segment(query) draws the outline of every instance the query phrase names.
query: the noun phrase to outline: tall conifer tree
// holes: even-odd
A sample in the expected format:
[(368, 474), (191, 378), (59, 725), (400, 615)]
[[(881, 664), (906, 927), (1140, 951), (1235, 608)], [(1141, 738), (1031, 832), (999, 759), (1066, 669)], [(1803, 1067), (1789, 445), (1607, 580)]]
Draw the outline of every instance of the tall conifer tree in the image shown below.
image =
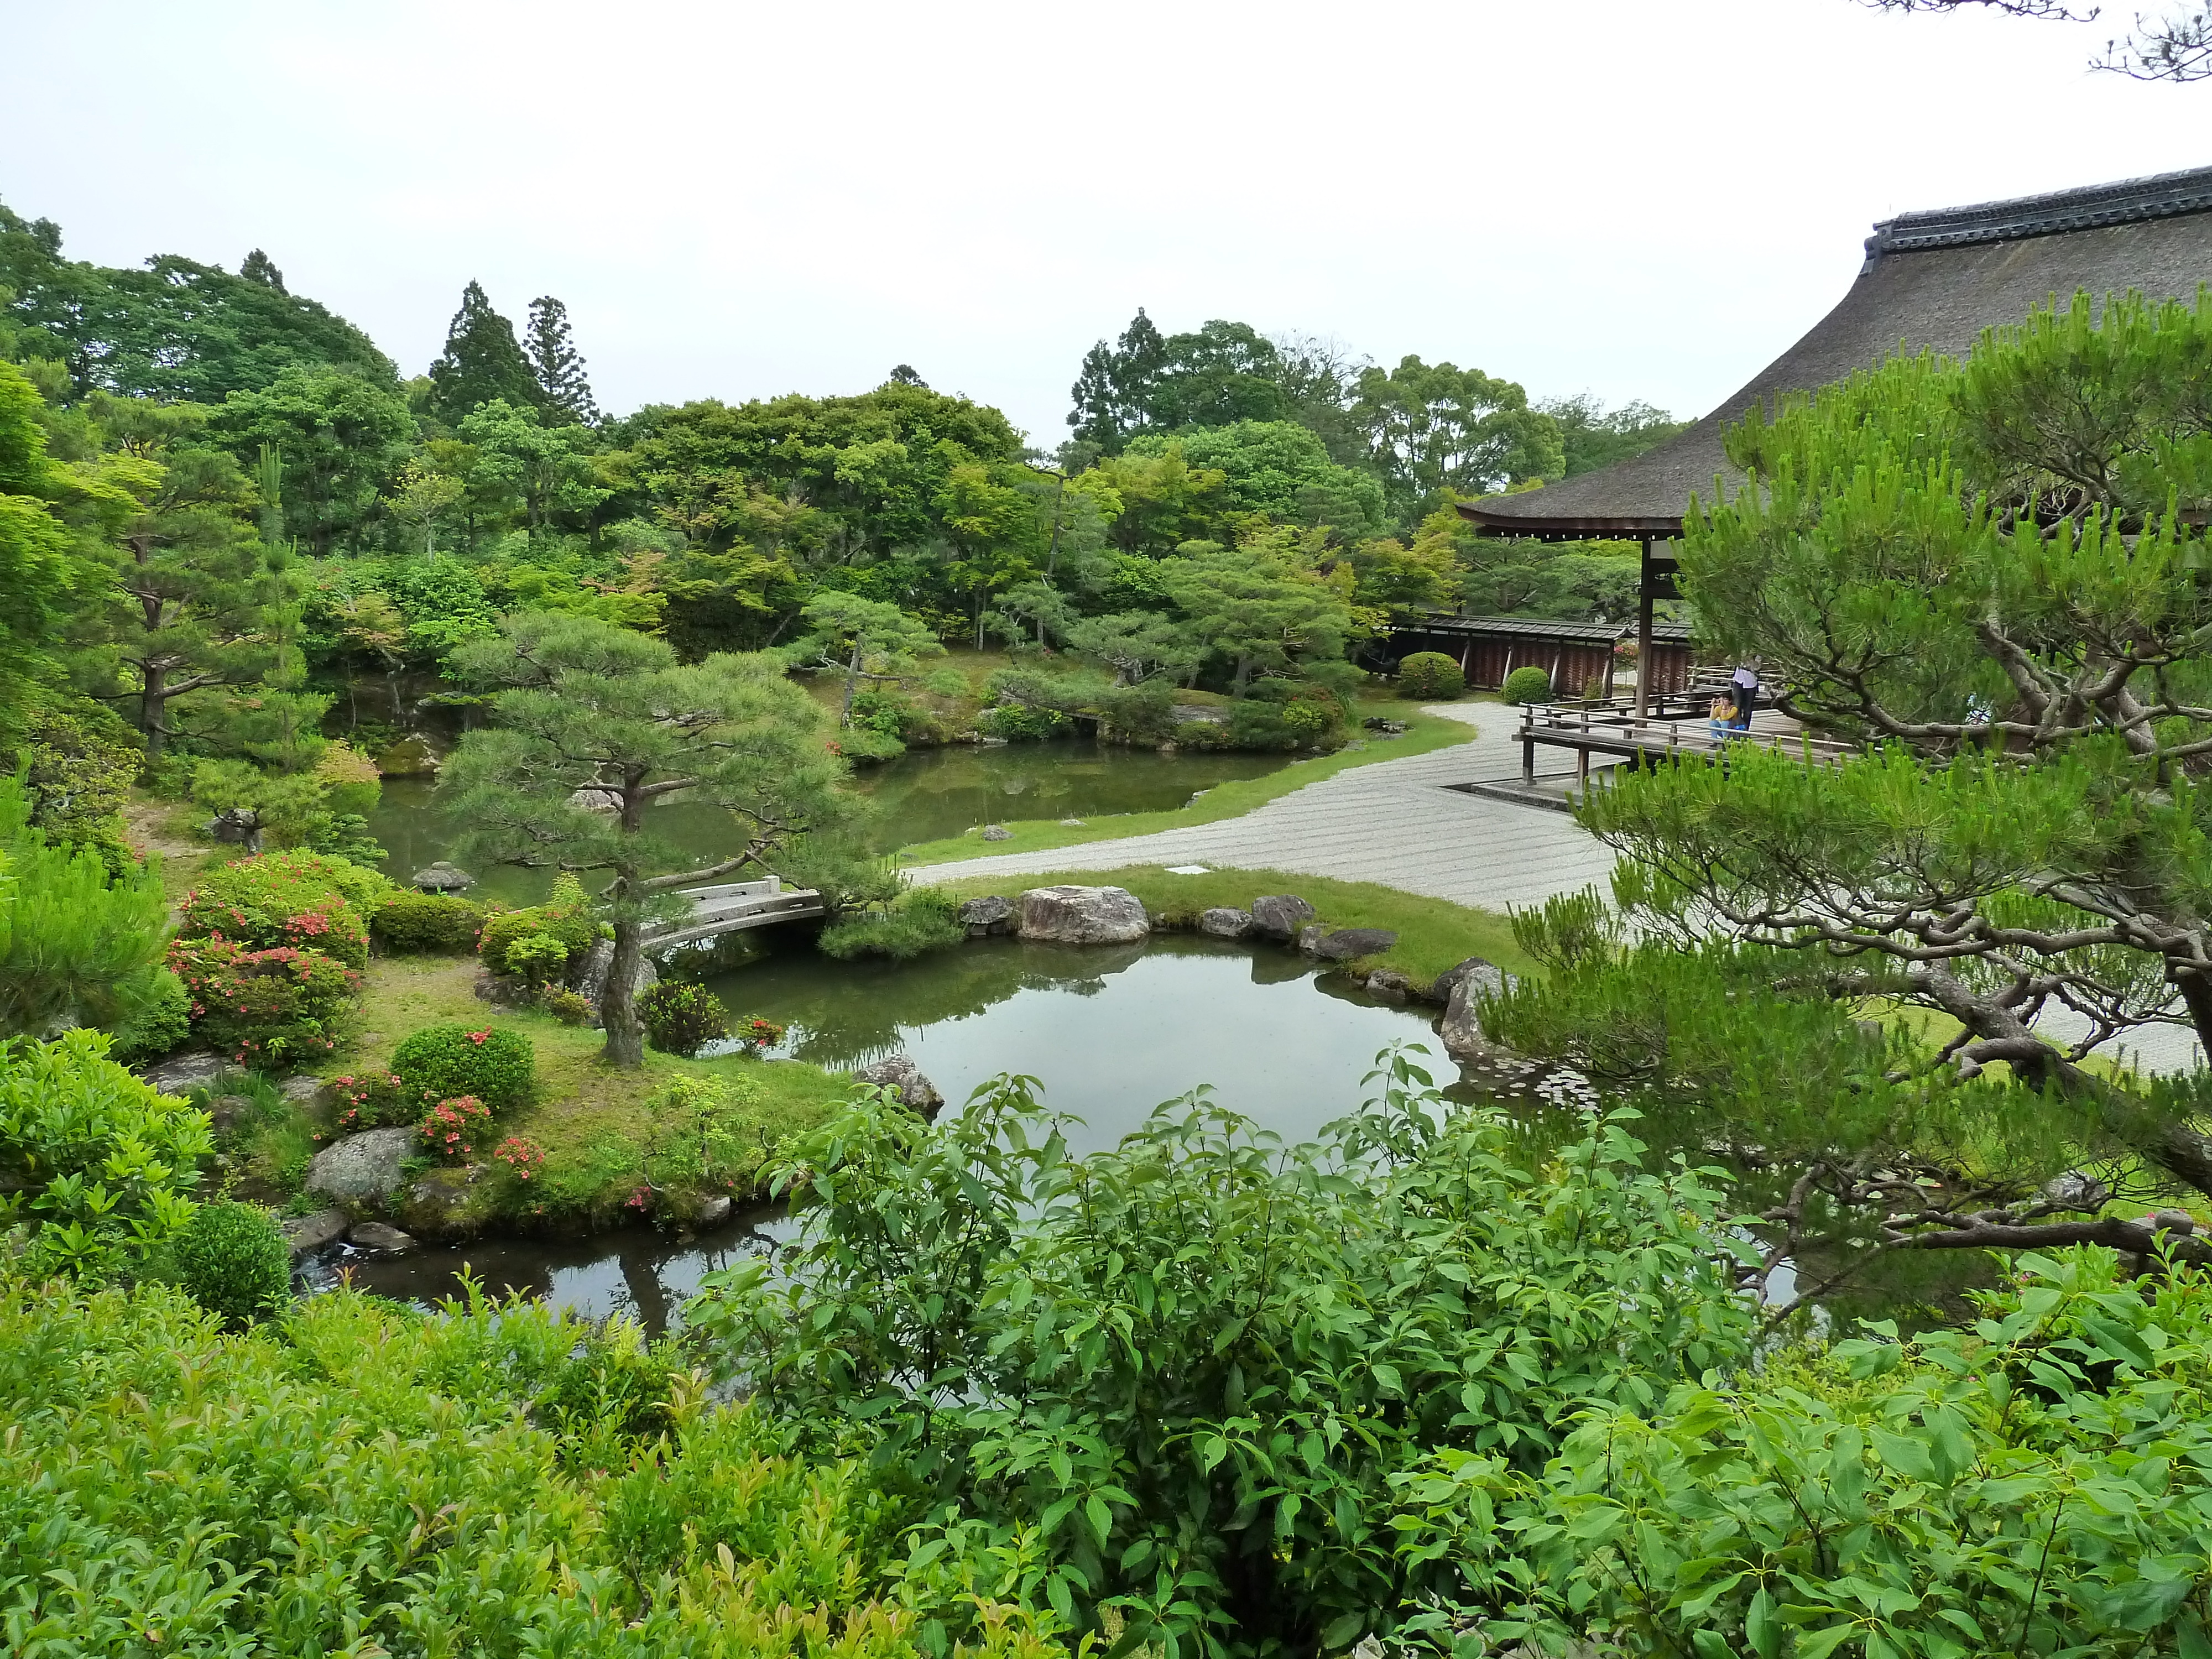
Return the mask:
[(262, 249), (255, 248), (246, 256), (240, 268), (240, 277), (261, 283), (281, 294), (289, 293), (282, 271)]
[(538, 403), (548, 425), (597, 425), (599, 416), (580, 354), (574, 349), (564, 304), (555, 297), (541, 296), (531, 303), (526, 338), (526, 356), (538, 387)]
[(511, 322), (492, 308), (481, 284), (471, 279), (465, 287), (460, 307), (451, 322), (444, 350), (430, 368), (433, 412), (447, 423), (456, 425), (482, 404), (499, 398), (518, 406), (538, 404), (538, 386), (518, 343)]

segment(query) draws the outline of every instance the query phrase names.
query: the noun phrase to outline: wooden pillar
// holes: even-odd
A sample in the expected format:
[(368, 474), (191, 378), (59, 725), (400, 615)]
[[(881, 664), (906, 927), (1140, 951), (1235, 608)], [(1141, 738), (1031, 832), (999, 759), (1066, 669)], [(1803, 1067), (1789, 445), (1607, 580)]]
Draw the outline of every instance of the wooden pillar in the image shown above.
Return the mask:
[(1653, 568), (1653, 542), (1649, 538), (1642, 540), (1638, 622), (1638, 676), (1635, 711), (1639, 720), (1649, 717), (1653, 668), (1652, 656), (1655, 574)]

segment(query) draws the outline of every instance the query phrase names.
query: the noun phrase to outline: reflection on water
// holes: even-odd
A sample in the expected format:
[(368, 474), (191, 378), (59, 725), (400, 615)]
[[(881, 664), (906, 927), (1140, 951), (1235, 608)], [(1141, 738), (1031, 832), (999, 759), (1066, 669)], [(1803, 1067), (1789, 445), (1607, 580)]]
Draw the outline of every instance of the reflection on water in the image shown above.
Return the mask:
[(1356, 1109), (1376, 1054), (1395, 1041), (1422, 1041), (1440, 1057), (1429, 1007), (1389, 1005), (1352, 989), (1288, 951), (1256, 950), (1196, 935), (1162, 935), (1133, 945), (1077, 947), (989, 939), (906, 965), (877, 961), (840, 963), (796, 944), (707, 981), (736, 1015), (763, 1015), (790, 1027), (782, 1054), (843, 1070), (904, 1051), (956, 1105), (990, 1077), (1006, 1072), (1039, 1078), (1048, 1105), (1085, 1120), (1070, 1143), (1079, 1152), (1109, 1146), (1139, 1125), (1154, 1106), (1209, 1083), (1216, 1101), (1291, 1140), (1310, 1139), (1326, 1121)]
[[(1105, 1148), (1139, 1125), (1155, 1105), (1210, 1082), (1216, 1099), (1291, 1141), (1312, 1138), (1324, 1122), (1358, 1109), (1376, 1053), (1396, 1041), (1424, 1042), (1441, 1058), (1426, 1007), (1386, 1005), (1322, 975), (1295, 954), (1188, 936), (1157, 936), (1144, 945), (1082, 948), (988, 939), (908, 963), (835, 963), (799, 942), (710, 981), (735, 1012), (763, 1014), (791, 1026), (785, 1053), (842, 1070), (899, 1050), (910, 1054), (956, 1109), (979, 1084), (1002, 1072), (1038, 1077), (1046, 1105), (1086, 1120), (1069, 1138), (1078, 1154)], [(427, 1302), (453, 1293), (455, 1272), (465, 1261), (489, 1291), (522, 1291), (594, 1317), (621, 1312), (664, 1329), (704, 1274), (788, 1236), (790, 1223), (764, 1210), (691, 1240), (639, 1228), (578, 1241), (495, 1240), (392, 1259), (356, 1258), (356, 1283), (381, 1294)]]
[[(853, 786), (879, 811), (872, 840), (882, 851), (946, 837), (995, 820), (1099, 817), (1182, 806), (1194, 793), (1224, 781), (1261, 775), (1286, 764), (1289, 756), (1194, 752), (1171, 756), (1073, 740), (917, 750), (890, 762), (855, 771)], [(428, 864), (452, 855), (455, 830), (439, 811), (428, 781), (396, 780), (385, 783), (380, 804), (370, 820), (371, 835), (390, 852), (386, 871), (401, 880)], [(729, 815), (714, 807), (678, 802), (653, 809), (653, 829), (705, 862), (727, 854), (733, 841)], [(550, 887), (550, 877), (540, 872), (482, 870), (477, 896), (533, 903)]]

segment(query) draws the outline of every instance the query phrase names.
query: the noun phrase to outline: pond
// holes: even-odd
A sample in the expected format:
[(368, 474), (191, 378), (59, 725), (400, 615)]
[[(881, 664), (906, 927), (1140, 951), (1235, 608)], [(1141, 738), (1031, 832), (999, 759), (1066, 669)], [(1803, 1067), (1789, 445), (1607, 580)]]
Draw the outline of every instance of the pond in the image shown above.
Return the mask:
[[(1086, 817), (1175, 808), (1220, 782), (1267, 775), (1293, 758), (1283, 754), (1185, 752), (1170, 755), (1070, 739), (1041, 743), (919, 750), (882, 764), (855, 769), (853, 786), (880, 811), (872, 841), (879, 852), (958, 835), (969, 829), (1001, 819)], [(428, 780), (392, 780), (385, 783), (380, 804), (370, 820), (371, 835), (391, 854), (384, 869), (398, 879), (452, 854), (456, 830), (437, 806)], [(727, 815), (713, 807), (678, 803), (654, 809), (655, 826), (705, 860), (721, 854), (732, 843)], [(540, 872), (483, 870), (477, 896), (527, 904), (543, 896), (550, 879)]]
[[(1197, 936), (1163, 935), (1126, 947), (1070, 947), (992, 939), (911, 963), (835, 963), (798, 941), (708, 981), (735, 1013), (764, 1015), (790, 1026), (782, 1054), (843, 1070), (897, 1052), (910, 1054), (956, 1109), (981, 1083), (1003, 1072), (1039, 1078), (1047, 1105), (1084, 1119), (1069, 1140), (1079, 1154), (1107, 1147), (1141, 1123), (1154, 1106), (1209, 1083), (1216, 1100), (1291, 1141), (1312, 1138), (1323, 1123), (1357, 1109), (1376, 1054), (1400, 1040), (1425, 1042), (1441, 1081), (1453, 1074), (1431, 1029), (1433, 1009), (1380, 1002), (1287, 951), (1256, 950)], [(705, 1273), (789, 1233), (787, 1220), (763, 1210), (688, 1241), (640, 1228), (579, 1241), (503, 1240), (351, 1264), (362, 1288), (419, 1301), (447, 1296), (465, 1261), (489, 1291), (524, 1290), (595, 1317), (621, 1311), (661, 1329)]]

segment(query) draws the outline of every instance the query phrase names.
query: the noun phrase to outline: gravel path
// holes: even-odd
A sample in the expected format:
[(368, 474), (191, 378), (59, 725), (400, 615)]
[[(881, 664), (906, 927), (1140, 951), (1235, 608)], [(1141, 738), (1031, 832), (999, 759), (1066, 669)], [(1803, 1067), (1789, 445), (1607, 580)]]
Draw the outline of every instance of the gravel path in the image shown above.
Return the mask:
[(1322, 780), (1232, 819), (1067, 848), (992, 856), (921, 867), (908, 873), (916, 883), (1130, 866), (1188, 864), (1257, 868), (1368, 882), (1500, 912), (1606, 878), (1613, 856), (1563, 813), (1471, 796), (1445, 787), (1470, 781), (1517, 777), (1520, 765), (1516, 713), (1498, 705), (1433, 705), (1423, 712), (1469, 725), (1470, 741), (1400, 760), (1377, 761)]

